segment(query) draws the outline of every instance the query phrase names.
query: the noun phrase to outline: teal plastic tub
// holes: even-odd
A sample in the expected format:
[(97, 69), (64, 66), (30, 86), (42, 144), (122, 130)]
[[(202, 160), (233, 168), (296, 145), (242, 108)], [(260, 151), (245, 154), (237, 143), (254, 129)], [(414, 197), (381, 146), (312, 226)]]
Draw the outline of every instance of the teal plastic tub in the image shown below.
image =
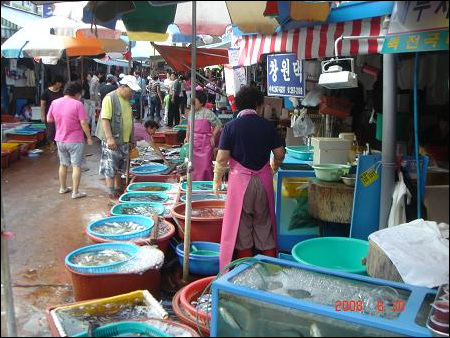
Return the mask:
[[(93, 337), (170, 337), (169, 334), (161, 330), (146, 323), (140, 322), (126, 321), (109, 324), (99, 327), (93, 330)], [(72, 336), (74, 337), (88, 337), (90, 336), (88, 332), (83, 332), (83, 333)]]
[(159, 192), (134, 191), (132, 192), (128, 192), (120, 196), (119, 200), (121, 203), (126, 202), (147, 202), (164, 203), (168, 201), (169, 199), (169, 195)]
[(294, 158), (299, 160), (306, 161), (311, 161), (313, 160), (314, 148), (313, 146), (308, 146), (304, 145), (302, 146), (290, 146), (286, 147), (286, 150), (289, 155)]
[(150, 217), (155, 213), (161, 216), (165, 212), (165, 208), (163, 204), (159, 203), (145, 202), (125, 202), (117, 204), (113, 207), (112, 208), (110, 212), (112, 216), (117, 216), (128, 215), (124, 213), (124, 209), (127, 208), (145, 207), (145, 209), (152, 209), (152, 210), (151, 214), (140, 213), (139, 209), (132, 215), (140, 215), (148, 217)]
[(369, 242), (352, 238), (340, 237), (323, 237), (306, 240), (298, 243), (292, 248), (292, 255), (296, 261), (304, 264), (338, 270), (344, 272), (359, 274), (364, 275), (366, 271), (365, 265), (362, 264), (363, 258), (367, 257), (369, 248)]
[(142, 182), (140, 183), (133, 183), (127, 186), (127, 192), (136, 191), (157, 192), (167, 192), (173, 189), (173, 185), (169, 183), (151, 182)]
[[(213, 190), (213, 181), (193, 181), (192, 184), (192, 192), (208, 192), (208, 191), (212, 192)], [(186, 192), (187, 190), (187, 182), (183, 182), (181, 185), (181, 191)], [(222, 185), (222, 191), (225, 187), (225, 185)]]

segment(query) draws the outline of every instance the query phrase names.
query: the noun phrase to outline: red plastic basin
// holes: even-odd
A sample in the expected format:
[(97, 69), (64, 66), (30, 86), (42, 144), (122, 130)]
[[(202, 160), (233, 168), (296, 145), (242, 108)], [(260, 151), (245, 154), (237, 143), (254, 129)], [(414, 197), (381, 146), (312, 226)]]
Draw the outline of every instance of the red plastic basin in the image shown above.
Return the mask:
[(202, 312), (197, 312), (197, 309), (193, 306), (191, 304), (192, 301), (196, 301), (202, 294), (204, 290), (213, 280), (217, 276), (212, 276), (210, 277), (204, 278), (191, 283), (180, 290), (180, 305), (190, 313), (195, 319), (197, 316), (204, 321), (211, 321), (211, 313), (206, 314)]
[(141, 274), (137, 273), (119, 273), (91, 274), (81, 273), (76, 271), (67, 266), (66, 269), (70, 272), (73, 286), (74, 295), (75, 301), (103, 298), (114, 296), (140, 290), (148, 290), (156, 299), (160, 299), (161, 279), (161, 274), (160, 270), (150, 269)]
[[(220, 243), (221, 234), (223, 217), (191, 217), (191, 241), (203, 241)], [(192, 201), (192, 208), (194, 210), (200, 208), (218, 208), (225, 209), (225, 201), (213, 200), (209, 200), (207, 201)], [(175, 206), (172, 211), (172, 215), (177, 221), (180, 226), (184, 229), (185, 223), (185, 212), (186, 204), (182, 203)], [(184, 234), (181, 229), (177, 228), (179, 236), (184, 240)]]

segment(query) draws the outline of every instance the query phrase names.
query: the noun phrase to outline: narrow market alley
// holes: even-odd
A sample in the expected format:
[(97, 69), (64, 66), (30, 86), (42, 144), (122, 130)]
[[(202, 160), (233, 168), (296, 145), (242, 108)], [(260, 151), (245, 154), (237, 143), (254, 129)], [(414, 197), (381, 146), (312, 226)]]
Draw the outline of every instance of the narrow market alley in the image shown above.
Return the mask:
[[(51, 336), (45, 316), (45, 312), (48, 307), (73, 301), (70, 274), (66, 271), (64, 263), (65, 256), (74, 249), (90, 244), (83, 230), (90, 221), (106, 216), (110, 208), (104, 186), (104, 181), (98, 173), (100, 150), (99, 144), (86, 148), (86, 166), (90, 169), (82, 174), (80, 189), (88, 194), (87, 198), (71, 199), (71, 194), (58, 194), (58, 158), (56, 153), (51, 153), (47, 150), (38, 158), (24, 157), (6, 169), (2, 169), (1, 192), (7, 230), (16, 236), (9, 240), (9, 251), (18, 336), (38, 337)], [(4, 291), (2, 287), (2, 337), (6, 326), (4, 300)], [(71, 186), (71, 175), (69, 171), (68, 186)]]

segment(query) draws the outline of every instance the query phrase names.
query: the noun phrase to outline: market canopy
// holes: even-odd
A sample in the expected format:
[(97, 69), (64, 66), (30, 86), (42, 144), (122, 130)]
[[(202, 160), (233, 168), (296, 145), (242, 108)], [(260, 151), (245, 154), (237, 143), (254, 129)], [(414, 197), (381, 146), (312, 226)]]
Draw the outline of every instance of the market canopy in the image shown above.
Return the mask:
[[(165, 46), (153, 44), (156, 49), (169, 65), (170, 64), (174, 70), (181, 72), (190, 71), (191, 61), (191, 48), (185, 47), (179, 47)], [(203, 68), (208, 66), (226, 64), (228, 63), (228, 51), (223, 49), (196, 49), (197, 63), (197, 68)]]
[(239, 60), (238, 65), (247, 66), (258, 63), (262, 54), (285, 53), (296, 53), (299, 60), (307, 59), (311, 59), (335, 56), (334, 48), (336, 39), (342, 36), (373, 36), (373, 39), (351, 40), (343, 40), (338, 45), (338, 55), (360, 55), (380, 53), (383, 45), (383, 40), (377, 40), (376, 37), (385, 34), (382, 17), (376, 17), (362, 20), (356, 20), (331, 24), (320, 25), (285, 31), (268, 35), (247, 35), (242, 37), (239, 50)]

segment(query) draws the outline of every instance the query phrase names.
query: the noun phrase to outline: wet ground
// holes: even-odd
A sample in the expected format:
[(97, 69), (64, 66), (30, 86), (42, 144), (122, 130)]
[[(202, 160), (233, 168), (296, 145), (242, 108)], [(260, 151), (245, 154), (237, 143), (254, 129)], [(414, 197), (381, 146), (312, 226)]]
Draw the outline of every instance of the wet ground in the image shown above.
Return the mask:
[[(74, 301), (69, 273), (65, 270), (64, 259), (67, 254), (77, 248), (91, 244), (84, 232), (84, 228), (93, 220), (106, 216), (110, 208), (103, 179), (98, 174), (100, 148), (98, 144), (87, 148), (86, 154), (93, 154), (86, 157), (86, 167), (91, 170), (82, 173), (80, 190), (87, 193), (89, 197), (72, 200), (70, 194), (59, 194), (58, 171), (59, 162), (56, 153), (51, 153), (47, 150), (38, 158), (23, 157), (1, 172), (1, 194), (7, 231), (13, 232), (16, 236), (8, 241), (9, 253), (18, 335), (33, 337), (51, 336), (45, 316), (45, 311), (48, 307)], [(6, 336), (5, 306), (2, 286), (1, 326), (2, 336)], [(68, 185), (71, 186), (71, 177), (69, 172)]]

